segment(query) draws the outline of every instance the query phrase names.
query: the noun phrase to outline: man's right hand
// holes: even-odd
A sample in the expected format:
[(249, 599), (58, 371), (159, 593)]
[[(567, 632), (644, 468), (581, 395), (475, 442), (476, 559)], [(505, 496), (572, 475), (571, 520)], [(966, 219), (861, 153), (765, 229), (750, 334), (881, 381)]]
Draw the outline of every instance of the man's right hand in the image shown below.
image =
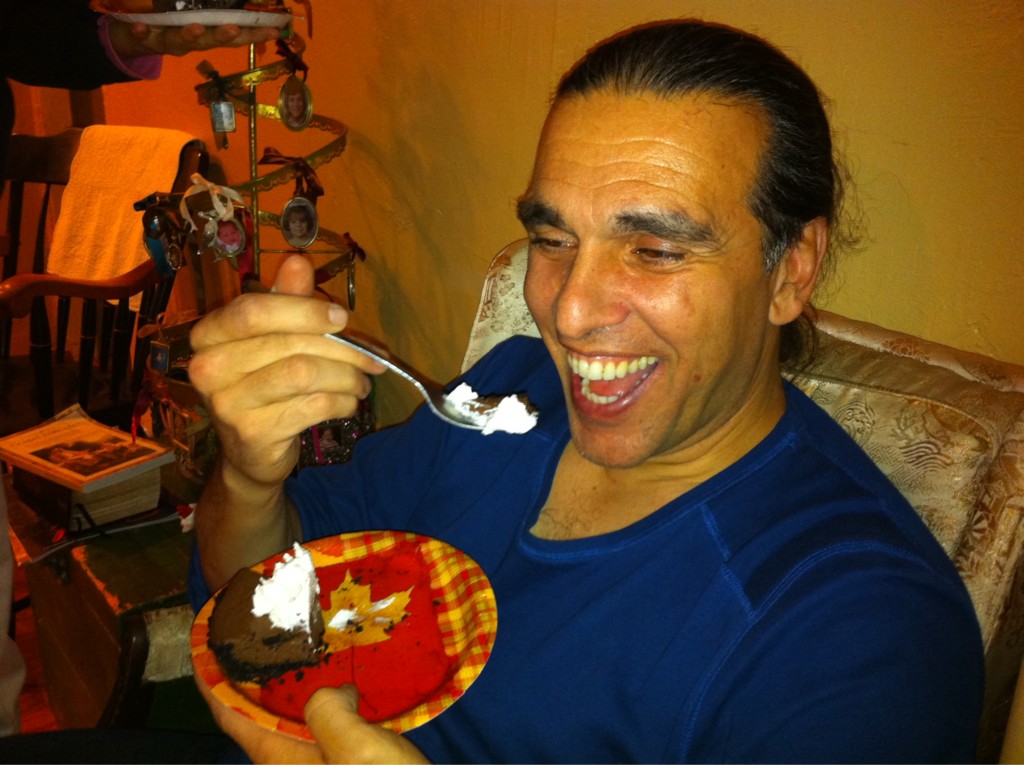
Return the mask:
[(313, 297), (313, 267), (299, 255), (284, 261), (270, 293), (249, 293), (205, 317), (192, 331), (193, 358), (189, 368), (190, 378), (210, 412), (219, 441), (220, 463), (204, 489), (196, 514), (197, 539), (204, 575), (211, 590), (219, 588), (241, 567), (252, 565), (302, 539), (298, 517), (284, 494), (284, 483), (298, 460), (300, 432), (322, 421), (353, 415), (358, 403), (371, 390), (367, 374), (382, 373), (385, 368), (362, 354), (324, 337), (324, 333), (340, 331), (346, 324), (347, 314), (342, 308)]
[(249, 293), (238, 298), (225, 307), (212, 312), (194, 328), (190, 337), (194, 353), (189, 369), (189, 377), (211, 412), (226, 465), (257, 485), (276, 486), (289, 475), (298, 458), (298, 434), (310, 426), (330, 419), (352, 416), (359, 402), (371, 391), (367, 374), (382, 373), (385, 368), (359, 353), (323, 337), (324, 333), (340, 331), (347, 323), (347, 312), (339, 306), (313, 297), (313, 268), (305, 259), (295, 255), (283, 262), (271, 293)]

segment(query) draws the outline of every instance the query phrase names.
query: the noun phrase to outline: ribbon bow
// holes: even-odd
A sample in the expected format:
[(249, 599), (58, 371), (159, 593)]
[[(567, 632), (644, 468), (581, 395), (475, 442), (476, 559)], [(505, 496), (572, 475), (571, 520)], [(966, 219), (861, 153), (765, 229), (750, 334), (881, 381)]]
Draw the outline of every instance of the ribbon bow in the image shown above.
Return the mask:
[(244, 210), (244, 202), (241, 196), (235, 189), (210, 182), (198, 173), (191, 175), (192, 186), (183, 194), (179, 207), (182, 217), (194, 231), (200, 231), (199, 227), (193, 219), (186, 203), (188, 198), (207, 193), (212, 210), (198, 212), (199, 216), (206, 219), (202, 231), (201, 246), (206, 247), (208, 242), (216, 242), (219, 222), (234, 220), (236, 204)]
[(296, 172), (296, 184), (293, 196), (300, 196), (306, 198), (315, 205), (318, 197), (324, 195), (324, 190), (315, 171), (303, 157), (292, 157), (281, 154), (277, 149), (267, 146), (264, 150), (264, 154), (257, 164), (293, 165)]
[[(292, 49), (292, 48), (286, 40), (278, 38), (276, 42), (276, 50), (279, 56), (288, 62), (293, 72), (301, 72), (303, 81), (307, 78), (309, 67), (303, 61), (300, 54)], [(312, 19), (311, 8), (308, 15), (309, 20), (310, 34), (312, 38)]]
[(191, 176), (192, 186), (183, 194), (179, 207), (183, 219), (187, 221), (192, 230), (198, 231), (199, 227), (192, 218), (186, 202), (189, 197), (208, 192), (214, 214), (200, 213), (201, 217), (206, 217), (207, 221), (203, 229), (205, 234), (215, 235), (219, 221), (234, 219), (235, 204), (244, 207), (244, 201), (239, 193), (232, 188), (219, 185), (207, 180), (200, 173), (196, 173)]

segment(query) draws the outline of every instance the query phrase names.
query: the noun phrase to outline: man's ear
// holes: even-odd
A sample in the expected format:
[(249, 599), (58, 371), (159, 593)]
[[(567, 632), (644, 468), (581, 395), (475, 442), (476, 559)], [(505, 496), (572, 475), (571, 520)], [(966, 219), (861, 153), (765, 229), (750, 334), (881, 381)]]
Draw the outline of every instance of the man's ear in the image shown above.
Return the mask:
[(816, 286), (829, 241), (829, 227), (824, 218), (818, 217), (806, 224), (799, 238), (791, 247), (777, 266), (772, 276), (773, 291), (769, 314), (770, 321), (777, 326), (791, 322), (800, 315), (809, 301)]

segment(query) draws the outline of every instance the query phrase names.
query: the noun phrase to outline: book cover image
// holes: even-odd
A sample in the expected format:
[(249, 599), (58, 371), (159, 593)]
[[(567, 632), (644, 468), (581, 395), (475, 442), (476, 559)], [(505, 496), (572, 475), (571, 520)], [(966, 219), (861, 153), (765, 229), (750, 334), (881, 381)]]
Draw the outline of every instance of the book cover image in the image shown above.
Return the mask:
[(94, 439), (66, 441), (62, 443), (42, 448), (30, 453), (34, 456), (53, 465), (75, 473), (87, 479), (113, 468), (121, 468), (135, 461), (141, 457), (150, 457), (157, 453), (154, 449), (139, 443), (126, 442), (116, 437)]
[(137, 472), (171, 460), (174, 456), (170, 449), (151, 441), (135, 439), (129, 434), (96, 422), (76, 408), (43, 424), (0, 440), (0, 456), (15, 466), (34, 472), (60, 484), (79, 491), (88, 491), (122, 480)]

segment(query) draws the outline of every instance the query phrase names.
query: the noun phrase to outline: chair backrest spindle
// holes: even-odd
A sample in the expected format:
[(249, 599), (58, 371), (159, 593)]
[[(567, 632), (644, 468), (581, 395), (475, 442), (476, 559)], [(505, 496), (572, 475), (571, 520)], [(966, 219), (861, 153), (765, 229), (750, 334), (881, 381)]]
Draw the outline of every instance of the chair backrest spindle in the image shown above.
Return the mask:
[[(103, 126), (76, 128), (51, 136), (12, 135), (8, 173), (8, 244), (0, 293), (0, 396), (0, 409), (4, 414), (0, 434), (35, 425), (76, 400), (89, 412), (116, 403), (119, 413), (140, 384), (149, 338), (136, 337), (137, 306), (147, 305), (138, 315), (139, 323), (153, 322), (166, 307), (174, 276), (162, 277), (142, 246), (141, 213), (133, 209), (134, 202), (154, 192), (182, 192), (190, 186), (192, 174), (208, 172), (208, 155), (201, 142), (178, 130)], [(10, 358), (12, 320), (30, 314), (29, 342), (35, 412), (20, 411), (11, 388), (17, 359)], [(81, 301), (77, 362), (72, 385), (61, 383), (56, 373), (66, 367), (67, 335), (75, 320), (70, 309), (72, 301)], [(31, 271), (17, 269), (24, 216), (38, 208)], [(46, 296), (56, 297), (56, 337), (53, 343)], [(28, 204), (24, 192), (29, 184), (42, 184), (38, 205)], [(110, 378), (98, 389), (94, 359), (98, 350), (101, 363), (99, 371)], [(58, 212), (49, 243), (51, 208)], [(128, 372), (135, 338), (135, 369)], [(103, 400), (93, 401), (99, 391)]]

